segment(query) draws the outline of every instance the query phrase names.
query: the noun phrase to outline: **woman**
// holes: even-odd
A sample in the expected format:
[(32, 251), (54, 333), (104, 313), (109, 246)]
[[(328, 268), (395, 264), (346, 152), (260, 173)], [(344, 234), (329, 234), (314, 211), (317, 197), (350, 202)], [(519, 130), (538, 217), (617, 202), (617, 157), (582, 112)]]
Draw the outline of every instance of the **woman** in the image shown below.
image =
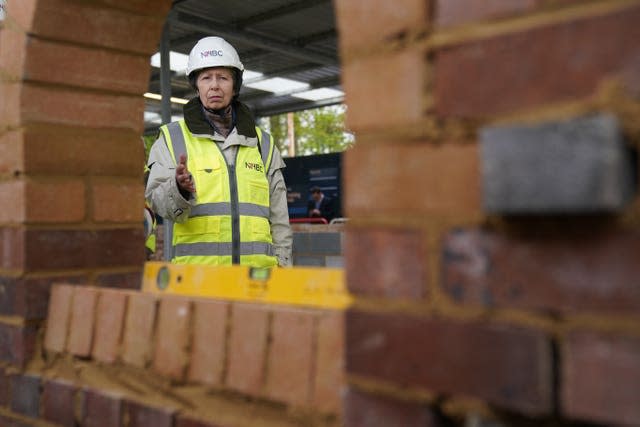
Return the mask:
[(165, 250), (170, 250), (172, 262), (217, 265), (243, 264), (256, 267), (291, 266), (292, 235), (289, 223), (285, 185), (281, 170), (285, 165), (269, 135), (257, 127), (249, 108), (238, 101), (244, 68), (235, 49), (221, 37), (206, 37), (197, 42), (189, 55), (187, 76), (197, 95), (184, 106), (184, 119), (161, 127), (160, 136), (151, 149), (148, 162), (150, 174), (145, 193), (154, 211), (170, 223), (169, 236), (165, 236)]

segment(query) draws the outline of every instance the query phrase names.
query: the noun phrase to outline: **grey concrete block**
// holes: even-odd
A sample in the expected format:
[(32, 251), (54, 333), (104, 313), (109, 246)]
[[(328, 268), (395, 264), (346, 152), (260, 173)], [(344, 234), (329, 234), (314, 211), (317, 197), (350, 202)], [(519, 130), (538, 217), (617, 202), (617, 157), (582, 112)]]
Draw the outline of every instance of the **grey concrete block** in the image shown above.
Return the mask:
[(326, 256), (326, 267), (337, 268), (344, 268), (344, 257), (342, 256)]
[(485, 210), (491, 213), (510, 214), (571, 214), (619, 211), (633, 197), (635, 190), (634, 156), (632, 150), (625, 145), (617, 119), (608, 113), (564, 121), (546, 123), (535, 126), (491, 127), (482, 129), (480, 133), (483, 192), (483, 203)]
[(325, 267), (325, 261), (326, 263), (325, 257), (321, 256), (310, 256), (294, 255), (293, 260), (293, 266), (302, 266)]
[(294, 254), (306, 254), (339, 255), (342, 253), (342, 240), (341, 233), (337, 232), (322, 232), (314, 233), (305, 232), (301, 233), (294, 233), (293, 238), (293, 247), (292, 249)]

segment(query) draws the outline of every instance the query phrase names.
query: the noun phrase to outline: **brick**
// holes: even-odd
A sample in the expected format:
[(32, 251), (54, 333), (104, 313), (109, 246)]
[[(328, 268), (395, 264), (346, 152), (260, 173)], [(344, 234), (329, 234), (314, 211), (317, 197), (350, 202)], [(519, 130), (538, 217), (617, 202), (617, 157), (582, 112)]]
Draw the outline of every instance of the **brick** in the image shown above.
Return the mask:
[[(32, 174), (76, 176), (92, 175), (97, 176), (125, 176), (136, 177), (142, 183), (142, 169), (138, 166), (144, 162), (144, 153), (139, 134), (131, 129), (95, 128), (83, 128), (84, 124), (70, 125), (48, 123), (29, 125), (15, 137), (24, 158), (24, 172)], [(10, 169), (15, 166), (10, 164), (6, 168)]]
[(175, 427), (227, 427), (210, 421), (206, 421), (197, 419), (189, 416), (183, 415), (179, 415), (176, 419), (175, 423)]
[(185, 376), (189, 361), (189, 331), (191, 316), (191, 302), (186, 298), (169, 297), (165, 296), (160, 301), (156, 339), (153, 361), (153, 367), (156, 372), (174, 379), (182, 380)]
[(586, 331), (573, 331), (566, 338), (562, 347), (562, 369), (561, 394), (563, 413), (571, 418), (611, 425), (637, 425), (640, 421), (640, 409), (638, 397), (640, 393), (640, 339), (636, 337), (627, 337), (619, 335), (608, 335)]
[(97, 289), (90, 287), (79, 286), (75, 288), (72, 303), (67, 344), (67, 350), (74, 355), (82, 357), (87, 357), (91, 355), (91, 350), (94, 337), (94, 330), (96, 311), (96, 306), (99, 293)]
[(73, 304), (74, 286), (63, 284), (57, 284), (52, 287), (47, 319), (44, 343), (44, 349), (62, 354), (66, 348), (71, 314)]
[(419, 230), (411, 229), (374, 229), (352, 228), (347, 230), (345, 239), (346, 273), (347, 286), (350, 292), (358, 295), (396, 299), (422, 299), (426, 297), (427, 282), (428, 276), (426, 239)]
[(539, 415), (550, 414), (553, 410), (553, 394), (552, 351), (549, 338), (541, 331), (506, 325), (417, 317), (396, 313), (382, 314), (368, 313), (351, 309), (346, 314), (346, 373), (397, 384), (407, 387), (421, 388), (432, 392), (474, 397), (492, 404), (529, 415)]
[(50, 86), (25, 85), (22, 90), (21, 110), (23, 123), (49, 123), (73, 126), (84, 126), (90, 128), (110, 127), (130, 129), (141, 132), (143, 124), (141, 118), (144, 111), (144, 99), (139, 96), (116, 95), (108, 93), (86, 92)]
[(145, 404), (131, 401), (125, 401), (125, 413), (128, 420), (128, 427), (173, 427), (173, 422), (175, 410), (168, 408), (160, 408), (149, 406)]
[(83, 391), (83, 399), (81, 415), (82, 421), (80, 424), (84, 427), (121, 427), (123, 416), (123, 404), (121, 395), (108, 393), (103, 390), (85, 388)]
[(429, 2), (418, 0), (403, 1), (400, 7), (394, 3), (381, 0), (358, 1), (340, 0), (335, 2), (336, 19), (340, 30), (339, 42), (341, 51), (347, 53), (355, 49), (364, 49), (379, 45), (383, 40), (390, 40), (409, 31), (422, 28), (427, 24), (429, 17)]
[(125, 329), (123, 339), (123, 349), (122, 358), (125, 363), (142, 368), (146, 367), (152, 356), (152, 344), (154, 329), (157, 302), (156, 297), (150, 294), (140, 293), (135, 293), (129, 296), (125, 324)]
[(193, 321), (193, 339), (191, 353), (191, 362), (189, 367), (188, 376), (190, 381), (202, 383), (211, 386), (222, 386), (222, 378), (225, 361), (227, 342), (227, 324), (230, 311), (230, 304), (222, 301), (212, 301), (196, 300), (194, 304)]
[[(82, 88), (105, 90), (134, 95), (138, 95), (146, 91), (149, 83), (137, 77), (149, 73), (149, 62), (148, 55), (133, 55), (123, 52), (54, 42), (38, 39), (31, 39), (26, 48), (26, 61), (24, 72), (30, 81), (52, 84), (70, 85)], [(53, 68), (50, 64), (57, 64)]]
[(5, 28), (0, 33), (0, 70), (4, 78), (18, 80), (21, 75), (26, 54), (24, 47), (27, 43), (28, 38), (25, 32), (15, 28)]
[(481, 142), (483, 205), (487, 212), (503, 214), (559, 214), (621, 211), (633, 197), (636, 185), (636, 176), (634, 170), (634, 155), (623, 140), (622, 131), (616, 117), (610, 114), (600, 114), (561, 121), (547, 122), (536, 125), (487, 127), (480, 130)]
[[(361, 59), (343, 64), (342, 71), (342, 79), (346, 101), (349, 105), (349, 109), (346, 115), (346, 123), (349, 129), (354, 132), (379, 130), (394, 126), (409, 126), (417, 122), (422, 116), (425, 109), (423, 103), (424, 81), (426, 54), (419, 49), (409, 50)], [(381, 82), (394, 82), (393, 96), (388, 96), (382, 93), (380, 87)], [(384, 102), (372, 102), (372, 96), (384, 97)], [(372, 70), (375, 74), (375, 78), (361, 78), (372, 75)]]
[(42, 418), (62, 427), (76, 427), (75, 412), (75, 398), (77, 389), (73, 383), (59, 379), (47, 381), (43, 384), (42, 401)]
[(136, 179), (134, 180), (122, 180), (106, 182), (94, 182), (92, 186), (92, 211), (93, 219), (97, 222), (141, 222), (144, 209), (144, 185), (141, 180)]
[(4, 154), (0, 159), (0, 175), (14, 175), (14, 176), (24, 170), (23, 154), (22, 132), (19, 130), (9, 130), (4, 132), (0, 132), (0, 149)]
[(159, 2), (156, 0), (132, 0), (124, 3), (119, 0), (101, 0), (100, 3), (106, 5), (120, 9), (141, 14), (162, 17), (168, 13), (171, 8), (172, 2), (168, 1), (163, 1)]
[(8, 363), (20, 367), (24, 367), (29, 360), (34, 356), (35, 352), (37, 333), (37, 329), (34, 325), (20, 326), (12, 324), (8, 324), (0, 322), (0, 361)]
[(20, 118), (20, 110), (14, 106), (20, 105), (20, 100), (22, 88), (22, 84), (12, 82), (8, 83), (9, 82), (0, 81), (0, 97), (3, 101), (0, 105), (0, 128), (7, 127), (13, 127), (17, 126), (21, 123)]
[(640, 18), (640, 6), (631, 5), (626, 8), (603, 15), (544, 25), (533, 29), (468, 42), (444, 48), (436, 52), (434, 58), (434, 95), (436, 111), (439, 116), (450, 117), (485, 117), (534, 107), (555, 102), (569, 101), (590, 96), (604, 79), (633, 70), (638, 74), (638, 45), (634, 42), (640, 38), (640, 27), (636, 24)]
[(315, 322), (316, 312), (309, 310), (289, 309), (285, 307), (279, 307), (273, 311), (271, 348), (269, 354), (265, 392), (268, 398), (293, 405), (304, 406), (310, 403), (312, 384), (312, 372), (315, 362)]
[[(93, 3), (79, 3), (70, 8), (64, 0), (48, 0), (39, 3), (30, 24), (26, 21), (22, 24), (38, 36), (69, 42), (118, 49), (125, 47), (128, 51), (150, 56), (156, 49), (165, 16), (161, 11), (166, 10), (167, 2), (161, 2), (156, 10), (154, 5), (153, 15), (148, 8), (143, 14), (130, 12), (113, 8), (102, 8)], [(139, 77), (147, 81), (148, 75), (144, 74)], [(117, 5), (122, 8), (123, 3), (118, 1)], [(31, 17), (26, 13), (25, 20)]]
[(11, 377), (11, 398), (10, 409), (14, 412), (32, 418), (39, 418), (40, 396), (41, 381), (40, 376), (32, 374), (16, 374)]
[(500, 0), (486, 0), (481, 2), (464, 0), (438, 0), (435, 4), (435, 25), (439, 27), (445, 27), (459, 25), (479, 21), (503, 17), (525, 13), (533, 10), (537, 7), (538, 0), (514, 0), (507, 2)]
[[(144, 239), (142, 226), (134, 228), (83, 230), (74, 230), (28, 229), (24, 237), (25, 241), (26, 251), (29, 255), (24, 267), (30, 271), (97, 268), (133, 266), (140, 266), (144, 261)], [(65, 257), (60, 257), (59, 253), (64, 253)]]
[[(634, 283), (640, 272), (637, 256), (640, 251), (640, 234), (634, 231), (599, 228), (588, 221), (579, 222), (573, 218), (570, 225), (566, 222), (564, 236), (558, 236), (556, 226), (539, 227), (528, 232), (504, 234), (473, 228), (451, 230), (444, 238), (442, 257), (442, 287), (457, 302), (476, 306), (532, 309), (564, 313), (585, 312), (589, 311), (614, 314), (636, 314), (640, 308), (640, 291)], [(525, 222), (522, 229), (528, 228)]]
[(269, 331), (269, 310), (266, 306), (238, 303), (233, 306), (231, 319), (232, 319), (230, 336), (226, 384), (229, 388), (255, 396), (261, 394), (265, 378), (263, 369), (267, 350), (267, 339)]
[(10, 385), (11, 381), (11, 375), (7, 374), (6, 370), (3, 366), (0, 370), (0, 407), (7, 407), (10, 405), (11, 397)]
[(65, 223), (78, 222), (84, 219), (85, 194), (84, 183), (78, 180), (37, 181), (20, 179), (12, 181), (7, 181), (0, 184), (0, 204), (6, 206), (10, 204), (17, 208), (0, 212), (0, 222), (18, 222)]
[(424, 404), (395, 400), (391, 398), (364, 393), (352, 388), (348, 388), (345, 398), (345, 427), (358, 427), (362, 426), (375, 427), (401, 426), (406, 427), (436, 427), (448, 425), (439, 421), (437, 414)]
[(345, 354), (344, 339), (345, 328), (344, 321), (344, 310), (327, 310), (318, 314), (316, 363), (313, 384), (313, 408), (321, 412), (340, 414), (342, 410), (342, 391), (345, 382), (344, 367)]
[(135, 290), (140, 290), (142, 283), (142, 269), (138, 267), (137, 271), (127, 272), (105, 272), (97, 274), (95, 281), (96, 285), (102, 287)]
[(47, 318), (48, 311), (51, 283), (86, 283), (87, 277), (82, 275), (76, 276), (69, 276), (55, 275), (46, 277), (6, 277), (0, 276), (0, 314), (5, 315), (15, 315), (20, 316), (28, 320), (42, 320)]
[(25, 266), (25, 256), (26, 258), (25, 243), (26, 229), (23, 227), (2, 227), (0, 230), (0, 239), (3, 243), (0, 247), (0, 264), (4, 270), (24, 271)]
[(121, 291), (101, 290), (96, 309), (96, 323), (94, 336), (95, 336), (92, 352), (93, 358), (99, 361), (107, 363), (114, 363), (117, 359), (119, 353), (122, 335), (124, 327), (124, 320), (127, 302), (127, 294)]
[[(469, 215), (479, 214), (481, 210), (480, 171), (478, 147), (474, 144), (447, 143), (440, 145), (425, 143), (414, 143), (394, 144), (358, 144), (344, 153), (345, 193), (350, 195), (344, 203), (349, 217), (358, 217), (383, 216), (420, 217), (436, 215), (444, 216), (462, 213)], [(420, 186), (421, 197), (417, 197), (414, 191), (399, 191), (398, 189), (415, 188), (417, 182)], [(361, 165), (382, 165), (387, 165), (383, 168), (363, 167)], [(363, 188), (375, 188), (376, 192), (362, 191)]]

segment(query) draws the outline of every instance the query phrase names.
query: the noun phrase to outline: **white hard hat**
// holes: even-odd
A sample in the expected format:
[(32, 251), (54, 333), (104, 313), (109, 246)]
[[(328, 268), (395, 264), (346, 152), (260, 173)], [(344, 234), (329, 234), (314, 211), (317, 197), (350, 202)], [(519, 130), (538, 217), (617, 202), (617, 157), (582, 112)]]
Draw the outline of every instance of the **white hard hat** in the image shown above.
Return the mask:
[(212, 67), (232, 67), (238, 69), (241, 73), (245, 69), (239, 58), (237, 51), (226, 41), (222, 37), (211, 36), (200, 39), (192, 49), (189, 56), (186, 72), (187, 77), (194, 71)]

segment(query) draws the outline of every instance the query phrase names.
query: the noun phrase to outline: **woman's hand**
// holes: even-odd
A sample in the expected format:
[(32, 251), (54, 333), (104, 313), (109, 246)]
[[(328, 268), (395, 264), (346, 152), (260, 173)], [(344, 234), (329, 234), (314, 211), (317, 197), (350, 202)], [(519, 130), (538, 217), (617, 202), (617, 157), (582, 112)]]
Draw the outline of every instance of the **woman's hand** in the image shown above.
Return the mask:
[(178, 186), (180, 190), (185, 191), (192, 193), (195, 193), (195, 187), (192, 176), (187, 167), (187, 157), (185, 154), (181, 154), (176, 169), (176, 181)]

